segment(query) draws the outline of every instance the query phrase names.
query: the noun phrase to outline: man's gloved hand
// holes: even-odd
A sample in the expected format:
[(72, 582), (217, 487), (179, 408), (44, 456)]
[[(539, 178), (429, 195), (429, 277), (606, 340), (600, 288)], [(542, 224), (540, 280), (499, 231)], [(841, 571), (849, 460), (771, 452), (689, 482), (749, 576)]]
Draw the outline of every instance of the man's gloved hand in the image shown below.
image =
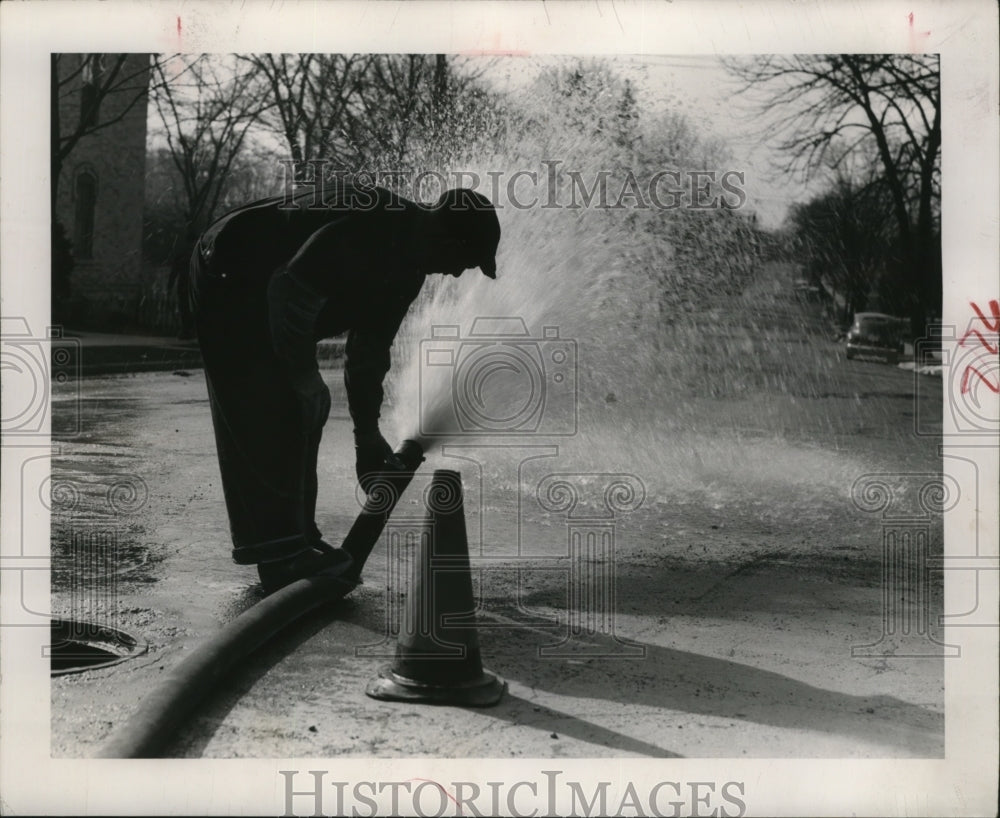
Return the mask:
[(330, 393), (318, 370), (309, 370), (302, 372), (290, 372), (290, 379), (298, 400), (303, 431), (308, 434), (316, 431), (322, 428), (328, 418), (331, 407), (331, 398)]
[(354, 435), (356, 452), (356, 473), (359, 483), (367, 495), (378, 472), (393, 471), (405, 471), (406, 467), (395, 454), (378, 429), (369, 432), (361, 433), (356, 431)]

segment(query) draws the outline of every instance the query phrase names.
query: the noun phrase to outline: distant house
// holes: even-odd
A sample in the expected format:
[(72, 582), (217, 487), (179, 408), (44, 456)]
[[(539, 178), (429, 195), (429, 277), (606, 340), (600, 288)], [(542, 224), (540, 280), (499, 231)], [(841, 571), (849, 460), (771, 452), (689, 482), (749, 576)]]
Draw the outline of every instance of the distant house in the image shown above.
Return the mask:
[(142, 286), (142, 249), (147, 111), (150, 58), (141, 54), (62, 54), (53, 56), (53, 150), (66, 152), (59, 162), (53, 154), (53, 167), (58, 177), (53, 211), (71, 244), (73, 265), (68, 292), (53, 295), (66, 300), (59, 311), (71, 326), (116, 331), (133, 325)]

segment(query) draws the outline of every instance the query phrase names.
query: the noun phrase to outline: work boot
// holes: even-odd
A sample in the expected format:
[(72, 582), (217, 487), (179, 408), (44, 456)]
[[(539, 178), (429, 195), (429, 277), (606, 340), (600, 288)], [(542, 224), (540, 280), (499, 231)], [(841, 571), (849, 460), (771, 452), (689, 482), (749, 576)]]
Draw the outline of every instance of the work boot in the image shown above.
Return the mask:
[[(345, 551), (321, 542), (309, 550), (287, 559), (258, 563), (258, 572), (261, 584), (266, 593), (270, 594), (297, 580), (310, 577), (319, 576), (334, 578), (343, 577), (354, 565), (351, 556)], [(357, 584), (355, 580), (345, 578), (345, 582), (353, 586)]]

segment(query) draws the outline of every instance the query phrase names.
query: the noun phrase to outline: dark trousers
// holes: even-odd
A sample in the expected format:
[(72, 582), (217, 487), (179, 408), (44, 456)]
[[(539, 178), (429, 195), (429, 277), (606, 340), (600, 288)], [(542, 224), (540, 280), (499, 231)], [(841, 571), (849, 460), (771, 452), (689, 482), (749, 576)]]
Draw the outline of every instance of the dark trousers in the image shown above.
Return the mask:
[(233, 558), (237, 563), (250, 564), (291, 557), (311, 547), (321, 536), (314, 521), (317, 495), (317, 457), (322, 431), (305, 432), (296, 398), (279, 359), (274, 355), (268, 332), (266, 291), (267, 274), (250, 275), (245, 271), (220, 271), (202, 259), (196, 245), (191, 264), (191, 297), (199, 344), (202, 351), (221, 476), (233, 545)]

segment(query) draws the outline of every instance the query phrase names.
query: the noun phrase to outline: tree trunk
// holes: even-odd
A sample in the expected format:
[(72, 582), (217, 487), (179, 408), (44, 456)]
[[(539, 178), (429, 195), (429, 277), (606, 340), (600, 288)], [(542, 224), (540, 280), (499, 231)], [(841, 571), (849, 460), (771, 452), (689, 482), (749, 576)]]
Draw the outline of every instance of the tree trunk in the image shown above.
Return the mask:
[(62, 158), (60, 150), (61, 127), (59, 113), (58, 57), (53, 53), (50, 57), (50, 275), (50, 311), (51, 319), (54, 324), (61, 324), (68, 320), (68, 302), (71, 291), (71, 274), (74, 265), (70, 242), (58, 223), (57, 210), (59, 183), (62, 165)]
[(940, 148), (940, 100), (935, 108), (935, 118), (929, 133), (926, 147), (920, 169), (920, 193), (916, 237), (918, 259), (915, 271), (918, 276), (918, 291), (920, 295), (920, 315), (911, 318), (918, 317), (920, 322), (913, 327), (923, 335), (927, 334), (926, 324), (929, 314), (940, 317), (942, 310), (942, 271), (940, 234), (935, 232), (932, 205), (935, 161)]
[(56, 222), (57, 196), (61, 170), (60, 141), (61, 129), (59, 113), (58, 60), (57, 55), (53, 54), (50, 57), (50, 172), (50, 214), (53, 224)]
[(445, 54), (436, 54), (433, 91), (433, 105), (435, 113), (439, 116), (443, 113), (447, 91), (447, 59)]

